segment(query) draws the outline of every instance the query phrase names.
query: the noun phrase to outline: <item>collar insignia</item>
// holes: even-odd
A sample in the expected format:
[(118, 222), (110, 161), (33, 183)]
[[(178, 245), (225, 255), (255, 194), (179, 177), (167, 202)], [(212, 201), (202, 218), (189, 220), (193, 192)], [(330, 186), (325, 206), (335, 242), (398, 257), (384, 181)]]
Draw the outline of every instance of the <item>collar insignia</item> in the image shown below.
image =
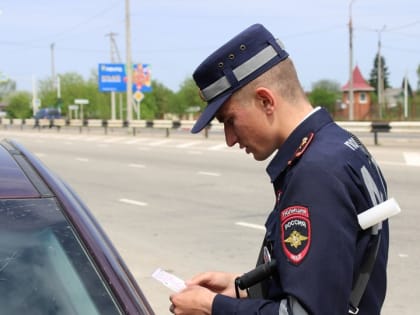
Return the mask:
[(299, 146), (296, 150), (292, 158), (288, 161), (288, 165), (290, 166), (298, 159), (302, 156), (308, 147), (314, 137), (314, 133), (312, 132), (307, 135), (308, 136), (303, 137)]

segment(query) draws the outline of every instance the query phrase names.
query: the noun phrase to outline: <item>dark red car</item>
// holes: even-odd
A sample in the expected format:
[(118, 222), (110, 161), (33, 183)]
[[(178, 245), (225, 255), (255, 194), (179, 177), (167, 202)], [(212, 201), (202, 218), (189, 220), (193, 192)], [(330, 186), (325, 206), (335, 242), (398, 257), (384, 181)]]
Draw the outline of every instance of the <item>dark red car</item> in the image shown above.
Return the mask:
[(133, 314), (150, 315), (154, 313), (136, 282), (119, 255), (89, 210), (67, 184), (47, 169), (38, 159), (22, 146), (13, 141), (3, 140), (0, 145), (0, 313), (9, 315), (18, 314), (44, 315), (49, 314), (65, 314), (96, 315)]

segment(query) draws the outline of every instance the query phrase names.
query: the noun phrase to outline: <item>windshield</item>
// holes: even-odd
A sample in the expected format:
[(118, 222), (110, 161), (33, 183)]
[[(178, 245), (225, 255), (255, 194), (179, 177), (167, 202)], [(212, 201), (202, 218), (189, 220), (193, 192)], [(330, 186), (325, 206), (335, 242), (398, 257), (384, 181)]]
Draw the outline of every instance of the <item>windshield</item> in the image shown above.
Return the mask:
[(34, 200), (0, 200), (0, 303), (3, 314), (29, 314), (33, 315), (50, 314), (79, 314), (84, 315), (121, 314), (112, 295), (102, 279), (96, 271), (93, 264), (74, 234), (73, 229), (68, 223), (53, 199), (38, 199)]

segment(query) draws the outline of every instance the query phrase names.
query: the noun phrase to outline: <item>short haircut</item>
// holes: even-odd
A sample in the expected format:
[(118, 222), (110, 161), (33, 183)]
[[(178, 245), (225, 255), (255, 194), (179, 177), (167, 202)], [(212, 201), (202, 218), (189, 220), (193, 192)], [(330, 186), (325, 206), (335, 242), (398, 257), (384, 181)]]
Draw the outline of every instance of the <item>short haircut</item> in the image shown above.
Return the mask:
[(259, 86), (264, 86), (276, 90), (279, 95), (288, 102), (293, 104), (303, 99), (307, 98), (298, 78), (297, 72), (291, 59), (287, 58), (258, 77), (236, 93), (240, 99), (244, 100)]

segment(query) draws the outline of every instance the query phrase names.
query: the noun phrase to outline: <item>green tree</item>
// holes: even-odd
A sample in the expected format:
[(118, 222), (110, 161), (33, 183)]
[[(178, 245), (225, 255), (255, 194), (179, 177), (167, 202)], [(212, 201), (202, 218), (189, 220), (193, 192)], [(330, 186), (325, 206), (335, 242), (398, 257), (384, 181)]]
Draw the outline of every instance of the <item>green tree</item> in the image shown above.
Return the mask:
[(417, 92), (413, 97), (411, 104), (411, 111), (410, 115), (411, 119), (416, 120), (420, 120), (420, 93)]
[(313, 106), (322, 106), (326, 108), (330, 113), (334, 113), (337, 100), (341, 99), (341, 95), (340, 84), (335, 81), (323, 79), (316, 82), (312, 85), (312, 90), (308, 97), (310, 101)]
[(39, 82), (39, 92), (38, 94), (44, 107), (60, 107), (64, 116), (68, 113), (68, 106), (74, 104), (75, 99), (87, 99), (90, 103), (84, 106), (84, 118), (93, 118), (110, 119), (110, 97), (109, 93), (99, 93), (97, 79), (96, 80), (93, 72), (90, 79), (86, 81), (82, 76), (76, 73), (70, 72), (64, 74), (60, 74), (60, 84), (61, 98), (59, 99), (57, 95), (57, 90), (53, 88), (51, 79), (44, 80)]
[(28, 118), (32, 116), (31, 99), (32, 98), (29, 92), (14, 92), (8, 96), (7, 103), (8, 104), (5, 110), (6, 110), (8, 117), (13, 118)]
[[(42, 107), (60, 107), (63, 115), (68, 115), (68, 106), (74, 104), (74, 100), (82, 98), (89, 100), (89, 104), (84, 106), (84, 118), (89, 118), (110, 119), (111, 115), (111, 93), (104, 93), (99, 91), (98, 86), (98, 75), (97, 70), (92, 70), (89, 80), (84, 80), (82, 76), (76, 73), (68, 73), (60, 74), (60, 86), (61, 96), (58, 100), (57, 90), (53, 85), (50, 78), (38, 82), (39, 89), (38, 95), (41, 100)], [(152, 81), (152, 93), (146, 93), (144, 98), (141, 103), (141, 119), (162, 119), (168, 113), (178, 114), (181, 118), (192, 108), (197, 107), (201, 109), (205, 106), (205, 103), (200, 97), (195, 83), (192, 78), (188, 78), (182, 83), (179, 91), (175, 93), (161, 83), (155, 80)], [(123, 109), (126, 105), (126, 93), (120, 93)], [(116, 95), (117, 107), (120, 102), (119, 94)], [(123, 114), (125, 117), (125, 110)]]
[(171, 104), (174, 97), (174, 93), (170, 89), (166, 87), (161, 83), (153, 79), (152, 84), (152, 91), (149, 93), (145, 93), (145, 97), (141, 103), (141, 119), (163, 119), (165, 114), (171, 112)]
[(174, 99), (174, 103), (172, 104), (171, 109), (173, 112), (178, 114), (181, 116), (187, 113), (189, 109), (194, 107), (198, 107), (202, 110), (206, 106), (206, 102), (202, 100), (199, 94), (199, 90), (197, 86), (192, 78), (187, 78), (181, 85), (179, 90)]
[[(375, 88), (375, 93), (377, 96), (378, 92), (378, 76), (379, 62), (379, 58), (378, 54), (376, 54), (373, 67), (370, 73), (369, 84), (373, 87)], [(381, 56), (381, 66), (382, 70), (381, 72), (384, 84), (383, 88), (386, 89), (390, 87), (389, 82), (389, 73), (388, 68), (386, 65), (385, 57)]]
[[(408, 97), (411, 98), (412, 98), (414, 94), (413, 95), (413, 91), (410, 83), (408, 79), (407, 80), (407, 87)], [(402, 79), (401, 88), (404, 94), (405, 84), (405, 78)]]
[(8, 79), (1, 79), (1, 72), (0, 75), (0, 100), (4, 99), (7, 95), (15, 91), (16, 91), (16, 82), (12, 80)]
[(84, 98), (89, 100), (89, 105), (85, 106), (86, 110), (86, 118), (109, 119), (111, 118), (111, 93), (105, 93), (99, 91), (97, 76), (93, 76), (93, 70), (91, 76), (85, 84), (76, 89), (70, 91), (75, 92), (71, 95), (74, 97), (73, 102), (75, 98)]

